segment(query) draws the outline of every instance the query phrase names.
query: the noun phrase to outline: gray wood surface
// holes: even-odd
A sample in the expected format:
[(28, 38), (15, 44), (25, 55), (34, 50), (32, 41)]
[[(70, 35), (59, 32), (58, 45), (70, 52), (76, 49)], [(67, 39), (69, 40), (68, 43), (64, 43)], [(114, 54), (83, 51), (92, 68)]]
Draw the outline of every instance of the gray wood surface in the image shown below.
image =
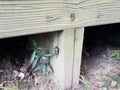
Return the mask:
[(99, 25), (103, 24), (116, 23), (120, 22), (120, 1), (118, 0), (41, 0), (33, 1), (29, 0), (23, 1), (24, 0), (14, 1), (6, 1), (2, 0), (4, 1), (0, 1), (0, 38), (10, 37), (24, 35), (39, 33), (56, 31), (64, 29), (71, 28), (87, 26)]

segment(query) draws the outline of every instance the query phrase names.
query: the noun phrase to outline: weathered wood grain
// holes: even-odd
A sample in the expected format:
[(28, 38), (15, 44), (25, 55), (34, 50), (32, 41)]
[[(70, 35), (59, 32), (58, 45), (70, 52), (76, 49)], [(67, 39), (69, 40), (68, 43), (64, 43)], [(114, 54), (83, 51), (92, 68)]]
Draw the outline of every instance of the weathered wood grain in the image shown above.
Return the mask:
[(79, 84), (80, 68), (81, 66), (82, 50), (83, 46), (84, 30), (84, 27), (79, 28), (75, 29), (75, 34), (74, 47), (74, 55), (73, 68), (73, 74), (72, 72), (73, 75), (72, 80), (72, 84), (73, 86)]
[(72, 85), (72, 78), (73, 68), (72, 70), (73, 66), (74, 50), (74, 29), (71, 29), (67, 30), (67, 29), (60, 32), (58, 32), (55, 34), (54, 32), (53, 37), (53, 46), (55, 46), (59, 47), (59, 55), (56, 55), (52, 58), (51, 63), (54, 70), (54, 74), (57, 80), (58, 80), (61, 87), (60, 90), (65, 90), (63, 89), (70, 88)]
[(32, 34), (39, 33), (55, 31), (70, 28), (81, 27), (85, 26), (98, 25), (103, 24), (116, 23), (120, 22), (120, 1), (118, 0), (39, 0), (33, 1), (29, 0), (23, 1), (24, 0), (21, 0), (17, 1), (0, 1), (0, 38), (11, 37), (15, 36)]

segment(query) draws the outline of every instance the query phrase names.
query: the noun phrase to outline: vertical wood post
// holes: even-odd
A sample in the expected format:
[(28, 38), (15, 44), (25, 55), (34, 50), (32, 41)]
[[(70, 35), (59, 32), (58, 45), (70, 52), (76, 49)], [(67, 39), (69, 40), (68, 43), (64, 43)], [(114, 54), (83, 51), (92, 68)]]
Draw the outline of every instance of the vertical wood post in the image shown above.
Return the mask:
[(72, 80), (73, 66), (74, 52), (74, 34), (75, 30), (73, 29), (68, 30), (64, 31), (64, 62), (65, 66), (64, 64), (65, 68), (65, 72), (64, 70), (65, 74), (64, 72), (65, 78), (65, 86), (67, 87), (71, 87), (72, 85)]
[(79, 83), (79, 81), (80, 70), (81, 62), (82, 51), (83, 43), (84, 31), (84, 27), (80, 28), (77, 28), (75, 31), (75, 43), (74, 56), (73, 69), (73, 85), (75, 85)]
[(84, 28), (80, 28), (76, 29), (70, 29), (57, 32), (46, 34), (44, 34), (38, 35), (34, 37), (40, 47), (41, 46), (51, 48), (53, 48), (54, 51), (54, 47), (57, 46), (59, 47), (59, 55), (55, 55), (52, 59), (51, 62), (54, 72), (54, 74), (56, 78), (59, 82), (62, 87), (61, 90), (63, 90), (67, 88), (69, 88), (73, 85), (74, 85), (78, 84), (79, 80), (80, 70), (81, 61), (82, 49), (83, 40), (84, 32)]
[[(55, 57), (53, 57), (52, 63), (51, 61), (54, 70), (54, 74), (55, 76), (58, 80), (62, 86), (64, 88), (61, 90), (67, 89), (65, 88), (70, 88), (72, 84), (72, 78), (73, 68), (72, 70), (73, 66), (73, 61), (74, 55), (73, 57), (74, 47), (74, 29), (71, 29), (67, 30), (63, 30), (62, 32), (58, 33), (58, 45), (60, 52), (59, 50), (59, 55)], [(56, 40), (55, 41), (56, 43)], [(54, 44), (54, 41), (53, 42)]]

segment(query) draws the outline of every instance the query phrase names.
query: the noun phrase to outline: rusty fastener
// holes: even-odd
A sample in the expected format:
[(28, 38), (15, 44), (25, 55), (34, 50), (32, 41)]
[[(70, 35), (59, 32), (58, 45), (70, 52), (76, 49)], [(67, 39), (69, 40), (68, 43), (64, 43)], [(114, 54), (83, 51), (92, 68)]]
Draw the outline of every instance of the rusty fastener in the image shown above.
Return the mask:
[(57, 55), (59, 54), (59, 50), (60, 50), (58, 46), (55, 46), (54, 50), (54, 54)]
[(71, 21), (74, 21), (75, 19), (76, 18), (74, 13), (71, 13), (70, 16)]

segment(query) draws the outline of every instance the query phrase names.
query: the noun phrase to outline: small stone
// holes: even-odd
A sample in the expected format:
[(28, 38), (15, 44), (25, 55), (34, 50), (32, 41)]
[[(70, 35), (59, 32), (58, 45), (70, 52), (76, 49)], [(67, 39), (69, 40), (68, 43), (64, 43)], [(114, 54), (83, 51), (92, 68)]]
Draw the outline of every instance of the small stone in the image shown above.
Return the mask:
[(13, 73), (13, 74), (18, 75), (18, 71), (14, 70)]
[(19, 81), (22, 81), (24, 79), (25, 75), (24, 73), (20, 72), (17, 77), (21, 80)]
[(111, 85), (113, 87), (117, 86), (117, 81), (112, 80)]
[(0, 70), (0, 73), (3, 73), (4, 71), (5, 70)]
[(103, 55), (101, 56), (105, 59), (109, 58), (105, 55)]

